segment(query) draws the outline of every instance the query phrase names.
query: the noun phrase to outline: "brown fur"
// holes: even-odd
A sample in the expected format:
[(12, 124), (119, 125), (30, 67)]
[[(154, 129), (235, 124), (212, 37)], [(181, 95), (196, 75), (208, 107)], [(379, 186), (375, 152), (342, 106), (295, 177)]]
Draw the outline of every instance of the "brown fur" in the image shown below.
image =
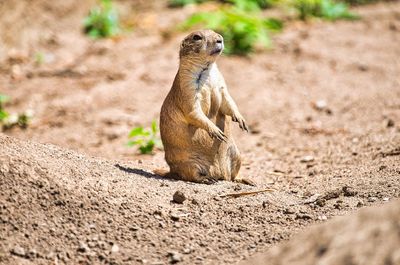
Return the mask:
[(235, 103), (229, 94), (223, 77), (219, 71), (215, 62), (223, 48), (223, 41), (222, 36), (210, 30), (201, 30), (188, 35), (182, 42), (180, 50), (180, 66), (172, 87), (161, 108), (160, 121), (160, 132), (165, 151), (165, 158), (170, 168), (170, 172), (167, 177), (197, 182), (207, 182), (219, 180), (236, 180), (241, 164), (240, 154), (233, 140), (230, 129), (231, 118), (238, 123), (241, 129), (248, 131), (247, 126)]

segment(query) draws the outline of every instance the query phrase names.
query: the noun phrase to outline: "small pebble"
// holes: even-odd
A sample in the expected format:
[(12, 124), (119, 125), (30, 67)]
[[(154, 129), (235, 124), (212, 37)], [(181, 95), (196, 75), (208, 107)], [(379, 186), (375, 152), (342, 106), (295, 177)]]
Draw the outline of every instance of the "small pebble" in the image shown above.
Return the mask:
[(363, 64), (359, 63), (361, 64), (358, 64), (358, 68), (359, 70), (364, 72), (369, 70), (369, 67), (367, 65)]
[(393, 120), (389, 118), (389, 119), (386, 120), (386, 127), (391, 128), (389, 127), (394, 127), (395, 123), (394, 124), (394, 120)]
[(317, 200), (316, 203), (319, 207), (324, 207), (326, 204), (326, 200), (322, 198), (321, 198)]
[(168, 254), (170, 258), (171, 263), (173, 263), (174, 264), (182, 261), (182, 254), (178, 253), (180, 252), (173, 251), (169, 251)]
[(357, 191), (353, 190), (351, 187), (347, 186), (343, 186), (342, 189), (344, 196), (349, 197), (355, 196), (357, 193)]
[(310, 155), (308, 155), (303, 157), (302, 157), (300, 161), (300, 162), (305, 163), (311, 162), (314, 161), (314, 157)]
[(302, 214), (298, 213), (298, 215), (297, 213), (295, 219), (300, 219), (307, 220), (312, 219), (312, 216), (308, 214)]
[(128, 229), (131, 231), (135, 231), (139, 230), (139, 227), (135, 226), (132, 226)]
[(17, 245), (12, 249), (11, 253), (12, 251), (12, 254), (22, 257), (24, 257), (26, 254), (24, 248), (20, 247), (22, 246)]
[(327, 220), (327, 217), (324, 215), (320, 216), (318, 216), (318, 219), (323, 221)]
[(317, 201), (321, 196), (320, 194), (315, 194), (311, 196), (303, 202), (305, 203), (306, 204), (312, 203)]
[(182, 204), (186, 199), (186, 197), (184, 193), (178, 190), (179, 191), (176, 191), (173, 195), (173, 201), (176, 203)]
[(23, 75), (24, 75), (20, 66), (18, 65), (12, 65), (11, 70), (11, 75), (12, 79), (17, 80), (19, 80), (23, 79)]
[(37, 257), (38, 255), (37, 251), (35, 251), (37, 250), (33, 248), (29, 250), (28, 253), (28, 257), (32, 259)]
[(216, 201), (221, 201), (221, 197), (217, 196), (216, 196), (212, 198)]
[(180, 217), (177, 213), (171, 213), (171, 215), (170, 216), (173, 221), (179, 221)]
[(192, 204), (196, 205), (200, 205), (200, 202), (196, 199), (192, 199), (191, 203), (192, 201)]
[(319, 100), (315, 102), (315, 108), (318, 110), (324, 110), (327, 106), (327, 102), (324, 100)]
[(119, 252), (119, 246), (117, 244), (113, 244), (112, 249), (111, 247), (111, 252), (114, 253)]
[(295, 212), (295, 210), (289, 208), (285, 208), (283, 211), (284, 214), (294, 214)]
[(79, 244), (79, 246), (78, 251), (83, 253), (91, 251), (90, 250), (90, 249), (86, 243), (81, 241)]

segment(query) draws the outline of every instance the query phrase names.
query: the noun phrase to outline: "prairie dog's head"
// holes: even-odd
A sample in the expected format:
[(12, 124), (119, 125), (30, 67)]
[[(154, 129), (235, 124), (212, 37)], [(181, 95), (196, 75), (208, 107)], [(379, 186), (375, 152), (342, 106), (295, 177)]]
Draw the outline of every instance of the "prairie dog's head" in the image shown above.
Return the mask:
[(221, 35), (211, 30), (201, 30), (193, 32), (186, 37), (184, 39), (181, 43), (180, 50), (180, 59), (195, 59), (200, 60), (206, 62), (214, 62), (221, 53), (224, 47), (223, 38)]

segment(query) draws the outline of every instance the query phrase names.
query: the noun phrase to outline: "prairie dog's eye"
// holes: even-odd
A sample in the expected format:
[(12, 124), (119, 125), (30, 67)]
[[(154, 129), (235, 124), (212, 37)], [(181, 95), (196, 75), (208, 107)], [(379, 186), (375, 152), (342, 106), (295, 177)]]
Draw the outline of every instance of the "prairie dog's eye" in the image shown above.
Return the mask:
[(202, 37), (200, 35), (196, 34), (191, 38), (195, 41), (197, 41), (202, 39)]

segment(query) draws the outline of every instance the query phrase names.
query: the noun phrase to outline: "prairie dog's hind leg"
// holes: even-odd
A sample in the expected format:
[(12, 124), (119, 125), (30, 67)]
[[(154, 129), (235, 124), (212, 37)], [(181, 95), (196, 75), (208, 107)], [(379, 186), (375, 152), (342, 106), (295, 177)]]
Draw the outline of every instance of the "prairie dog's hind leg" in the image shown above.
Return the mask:
[(230, 153), (231, 165), (231, 181), (233, 181), (248, 185), (255, 186), (256, 186), (256, 184), (252, 179), (248, 177), (244, 177), (239, 174), (239, 172), (241, 165), (241, 159), (240, 154), (238, 148), (234, 145), (233, 145), (228, 149), (229, 155)]
[(241, 165), (241, 160), (240, 153), (238, 149), (235, 144), (232, 144), (228, 149), (228, 156), (230, 159), (230, 164), (231, 180), (234, 181), (238, 175)]
[(173, 167), (171, 167), (171, 172), (170, 174), (176, 175), (175, 179), (178, 179), (186, 181), (190, 181), (199, 183), (203, 183), (210, 184), (214, 182), (208, 175), (209, 175), (207, 171), (203, 169), (201, 169), (195, 164), (197, 163), (189, 162), (177, 162), (179, 163), (175, 163)]

